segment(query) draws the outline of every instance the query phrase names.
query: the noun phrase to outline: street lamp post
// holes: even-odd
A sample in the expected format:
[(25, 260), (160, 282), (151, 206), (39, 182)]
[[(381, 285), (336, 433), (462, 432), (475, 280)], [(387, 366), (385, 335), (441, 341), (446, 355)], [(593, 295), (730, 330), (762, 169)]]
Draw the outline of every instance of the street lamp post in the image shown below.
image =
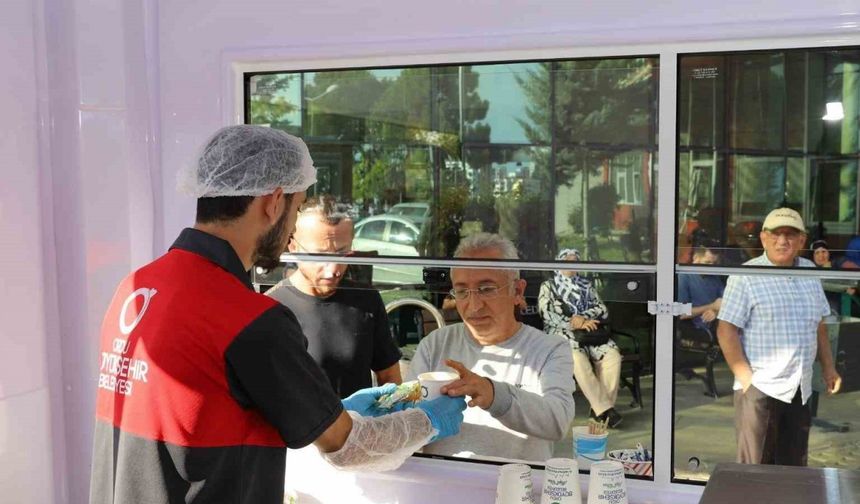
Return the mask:
[[(316, 96), (312, 97), (303, 97), (310, 104), (321, 98), (338, 89), (338, 83), (333, 83), (326, 88), (322, 93)], [(315, 136), (314, 119), (315, 113), (310, 113), (310, 135)], [(312, 112), (310, 105), (307, 112)]]

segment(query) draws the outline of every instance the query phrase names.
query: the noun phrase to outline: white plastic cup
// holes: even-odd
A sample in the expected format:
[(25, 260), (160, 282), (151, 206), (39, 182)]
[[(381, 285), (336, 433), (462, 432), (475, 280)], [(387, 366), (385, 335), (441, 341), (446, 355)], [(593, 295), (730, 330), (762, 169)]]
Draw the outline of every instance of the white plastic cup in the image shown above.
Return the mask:
[(587, 504), (628, 504), (627, 490), (624, 473), (624, 469), (621, 463), (614, 461), (601, 461), (592, 464), (590, 468), (590, 474), (588, 498)]
[(531, 475), (531, 467), (525, 464), (507, 464), (499, 467), (499, 475), (497, 487), (495, 504), (534, 504), (532, 497), (533, 485)]
[(434, 371), (419, 374), (418, 379), (421, 389), (421, 400), (431, 400), (441, 396), (440, 388), (460, 378), (457, 373), (444, 371)]
[(541, 504), (582, 504), (578, 467), (577, 460), (562, 458), (554, 458), (546, 461), (545, 465), (543, 486), (541, 496)]
[(603, 460), (605, 458), (607, 445), (607, 433), (597, 435), (588, 433), (589, 429), (587, 426), (578, 426), (572, 428), (574, 451), (579, 467), (583, 469), (589, 469), (593, 463)]

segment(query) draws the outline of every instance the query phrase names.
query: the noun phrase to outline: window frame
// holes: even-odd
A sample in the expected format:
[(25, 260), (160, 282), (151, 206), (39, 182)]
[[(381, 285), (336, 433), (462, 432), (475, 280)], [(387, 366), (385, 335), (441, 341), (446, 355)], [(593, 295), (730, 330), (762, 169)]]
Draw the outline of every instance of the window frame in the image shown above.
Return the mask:
[[(860, 34), (848, 34), (829, 27), (834, 32), (815, 36), (727, 39), (712, 41), (649, 43), (626, 45), (537, 48), (518, 50), (488, 50), (484, 52), (459, 52), (455, 49), (443, 50), (448, 45), (440, 40), (436, 53), (422, 45), (420, 51), (406, 43), (351, 48), (345, 54), (341, 47), (323, 48), (298, 47), (224, 51), (221, 56), (222, 76), (221, 124), (243, 124), (246, 89), (244, 85), (244, 73), (296, 71), (318, 69), (342, 69), (363, 67), (505, 62), (515, 60), (627, 57), (654, 55), (659, 57), (657, 156), (662, 168), (656, 178), (656, 252), (654, 264), (632, 265), (585, 263), (590, 271), (657, 273), (656, 300), (659, 305), (671, 304), (675, 298), (676, 273), (702, 272), (702, 268), (676, 264), (678, 212), (678, 129), (677, 92), (679, 81), (678, 56), (682, 54), (701, 54), (723, 52), (860, 46)], [(656, 342), (654, 384), (655, 394), (653, 407), (654, 479), (649, 481), (627, 479), (628, 488), (657, 497), (664, 492), (689, 496), (692, 503), (702, 491), (703, 484), (675, 480), (673, 474), (674, 383), (671, 347), (674, 319), (669, 313), (660, 313), (655, 316)], [(451, 476), (458, 472), (471, 473), (471, 477), (493, 479), (497, 469), (492, 465), (421, 459), (413, 461), (413, 468), (451, 468)], [(344, 258), (344, 262), (363, 264), (391, 263), (449, 267), (459, 265), (455, 261), (418, 258), (373, 258)], [(546, 269), (548, 264), (516, 262), (509, 265), (518, 268)], [(750, 269), (730, 268), (723, 268), (725, 273), (750, 273)], [(498, 267), (497, 263), (476, 261), (472, 266)], [(771, 274), (789, 274), (791, 270), (771, 269)], [(860, 279), (860, 273), (844, 275)]]

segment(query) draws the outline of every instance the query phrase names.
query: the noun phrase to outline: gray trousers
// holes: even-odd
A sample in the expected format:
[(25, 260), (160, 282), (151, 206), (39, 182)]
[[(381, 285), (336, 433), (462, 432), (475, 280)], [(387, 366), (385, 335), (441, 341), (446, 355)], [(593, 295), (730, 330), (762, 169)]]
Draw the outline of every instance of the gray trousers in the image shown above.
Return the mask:
[(790, 405), (770, 397), (751, 385), (745, 394), (741, 390), (734, 391), (735, 423), (737, 438), (737, 462), (752, 464), (769, 464), (799, 466), (807, 466), (808, 441), (811, 421), (811, 412), (808, 404), (803, 405), (799, 387)]

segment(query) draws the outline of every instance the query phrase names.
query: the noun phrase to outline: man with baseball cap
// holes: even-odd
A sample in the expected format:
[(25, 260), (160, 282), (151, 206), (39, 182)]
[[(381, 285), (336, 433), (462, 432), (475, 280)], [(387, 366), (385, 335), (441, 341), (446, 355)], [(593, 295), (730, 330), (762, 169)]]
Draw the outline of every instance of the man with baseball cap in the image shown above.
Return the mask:
[[(804, 277), (731, 275), (728, 280), (719, 314), (718, 339), (724, 355), (735, 377), (734, 387), (735, 423), (737, 435), (737, 461), (741, 463), (792, 465), (806, 466), (811, 415), (808, 402), (811, 392), (813, 362), (817, 355), (829, 394), (837, 393), (841, 385), (841, 378), (836, 371), (826, 330), (822, 318), (831, 312), (819, 279)], [(760, 237), (765, 253), (746, 262), (746, 266), (814, 267), (814, 263), (798, 256), (805, 246), (807, 236), (802, 217), (791, 208), (780, 208), (770, 212), (763, 224)]]

